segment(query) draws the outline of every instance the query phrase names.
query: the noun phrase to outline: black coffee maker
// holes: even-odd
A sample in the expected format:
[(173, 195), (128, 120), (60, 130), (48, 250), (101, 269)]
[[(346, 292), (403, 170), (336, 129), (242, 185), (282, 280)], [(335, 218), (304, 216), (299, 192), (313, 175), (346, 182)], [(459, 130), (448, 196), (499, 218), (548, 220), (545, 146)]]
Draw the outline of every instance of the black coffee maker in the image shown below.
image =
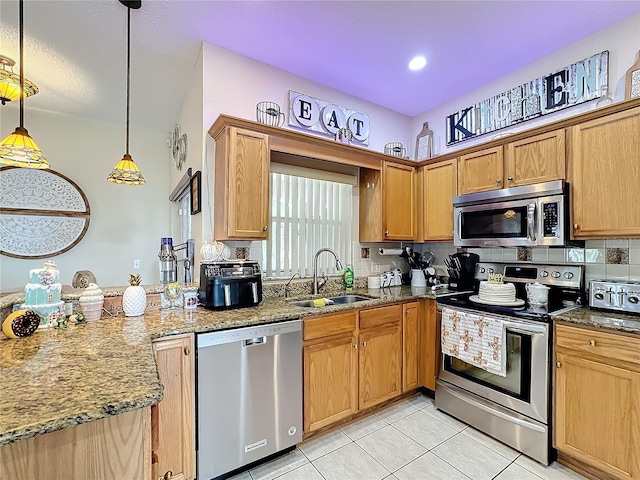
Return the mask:
[(480, 257), (476, 254), (468, 252), (458, 252), (448, 257), (445, 261), (449, 275), (449, 288), (455, 290), (473, 290), (475, 285), (475, 274), (476, 266)]

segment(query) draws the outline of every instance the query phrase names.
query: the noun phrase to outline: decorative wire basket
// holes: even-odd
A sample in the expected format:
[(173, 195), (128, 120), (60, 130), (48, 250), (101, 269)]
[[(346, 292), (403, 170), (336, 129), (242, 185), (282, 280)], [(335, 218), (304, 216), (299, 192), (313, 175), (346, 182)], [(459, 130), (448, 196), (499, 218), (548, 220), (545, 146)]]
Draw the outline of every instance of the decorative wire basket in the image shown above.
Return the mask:
[(401, 142), (390, 142), (385, 145), (384, 150), (385, 154), (402, 158), (406, 157), (406, 149)]
[(274, 102), (264, 101), (258, 103), (256, 110), (257, 121), (260, 123), (271, 126), (280, 127), (284, 124), (284, 113), (282, 113), (279, 105)]

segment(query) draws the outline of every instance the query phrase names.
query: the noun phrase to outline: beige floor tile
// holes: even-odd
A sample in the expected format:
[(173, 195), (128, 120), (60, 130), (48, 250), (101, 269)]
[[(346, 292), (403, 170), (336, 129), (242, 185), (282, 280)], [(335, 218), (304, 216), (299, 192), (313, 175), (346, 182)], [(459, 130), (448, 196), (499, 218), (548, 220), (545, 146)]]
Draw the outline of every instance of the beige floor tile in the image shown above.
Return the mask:
[(424, 409), (422, 408), (432, 407), (434, 404), (433, 399), (421, 394), (407, 400), (407, 402), (418, 409)]
[(360, 439), (356, 442), (359, 446), (389, 471), (393, 472), (427, 452), (427, 450), (419, 444), (403, 434), (392, 426), (388, 426)]
[(424, 447), (429, 450), (458, 433), (458, 430), (454, 429), (438, 420), (433, 415), (428, 415), (425, 411), (421, 410), (399, 420), (392, 425), (401, 432), (417, 442)]
[(311, 461), (313, 461), (320, 457), (348, 444), (352, 441), (346, 434), (340, 430), (339, 430), (323, 435), (318, 438), (314, 439), (307, 443), (301, 445), (299, 448), (306, 457)]
[(355, 443), (351, 443), (320, 458), (312, 463), (326, 480), (380, 480), (388, 476), (390, 472), (387, 470)]
[(438, 409), (434, 407), (427, 408), (423, 409), (425, 413), (434, 417), (435, 419), (459, 432), (463, 430), (469, 426), (453, 417)]
[(296, 449), (291, 452), (276, 458), (249, 470), (250, 473), (253, 480), (270, 480), (275, 478), (310, 462), (300, 450)]
[(522, 455), (516, 459), (515, 463), (520, 466), (546, 480), (584, 480), (584, 477), (573, 471), (555, 462), (548, 466), (543, 465), (528, 457)]
[(374, 432), (388, 425), (386, 421), (374, 414), (340, 429), (352, 440), (356, 440)]
[(474, 480), (490, 480), (508, 466), (512, 461), (485, 446), (462, 434), (458, 434), (433, 449), (432, 452), (442, 459)]
[(479, 443), (489, 448), (512, 461), (516, 459), (521, 454), (519, 452), (492, 437), (472, 428), (467, 428), (460, 433), (467, 436)]
[(525, 469), (516, 463), (512, 463), (495, 478), (495, 480), (540, 480), (542, 478)]
[(403, 467), (394, 473), (399, 480), (470, 480), (467, 476), (432, 453), (429, 452), (415, 460), (409, 464)]
[(278, 476), (278, 480), (323, 480), (323, 477), (318, 471), (311, 463), (307, 463), (307, 464), (297, 468), (279, 477)]
[(392, 423), (406, 416), (416, 412), (418, 409), (407, 401), (403, 401), (376, 413), (382, 419), (389, 423)]

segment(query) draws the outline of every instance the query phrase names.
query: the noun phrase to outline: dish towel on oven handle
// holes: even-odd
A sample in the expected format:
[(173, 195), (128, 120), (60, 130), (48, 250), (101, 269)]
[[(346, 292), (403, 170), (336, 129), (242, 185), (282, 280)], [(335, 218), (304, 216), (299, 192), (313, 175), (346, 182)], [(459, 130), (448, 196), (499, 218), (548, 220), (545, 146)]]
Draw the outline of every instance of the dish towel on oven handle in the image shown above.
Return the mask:
[(496, 318), (447, 308), (443, 308), (442, 313), (441, 336), (442, 353), (458, 358), (463, 361), (497, 375), (506, 377), (506, 329), (503, 321)]

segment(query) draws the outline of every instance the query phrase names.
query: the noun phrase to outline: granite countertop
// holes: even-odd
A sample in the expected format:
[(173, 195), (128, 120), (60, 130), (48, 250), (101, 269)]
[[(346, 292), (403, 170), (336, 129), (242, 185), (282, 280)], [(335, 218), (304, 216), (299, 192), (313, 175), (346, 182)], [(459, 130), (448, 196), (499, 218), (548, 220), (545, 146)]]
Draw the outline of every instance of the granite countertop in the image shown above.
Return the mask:
[(609, 311), (603, 311), (597, 310), (584, 306), (555, 316), (554, 320), (575, 324), (575, 325), (616, 331), (640, 335), (640, 315), (633, 315), (625, 314)]
[[(200, 307), (195, 310), (176, 309), (151, 311), (140, 317), (104, 317), (98, 321), (80, 325), (69, 324), (66, 328), (40, 330), (30, 337), (13, 340), (0, 336), (0, 373), (3, 379), (0, 400), (0, 445), (132, 410), (156, 404), (162, 399), (162, 386), (159, 381), (151, 343), (152, 339), (175, 334), (220, 330), (289, 320), (308, 316), (425, 298), (435, 299), (436, 295), (429, 289), (418, 289), (405, 286), (373, 290), (353, 290), (354, 294), (369, 296), (371, 300), (353, 304), (335, 305), (318, 308), (297, 307), (280, 298), (266, 298), (260, 306), (224, 311), (211, 311)], [(323, 292), (324, 296), (330, 296), (331, 292)], [(4, 301), (11, 304), (5, 295)]]

